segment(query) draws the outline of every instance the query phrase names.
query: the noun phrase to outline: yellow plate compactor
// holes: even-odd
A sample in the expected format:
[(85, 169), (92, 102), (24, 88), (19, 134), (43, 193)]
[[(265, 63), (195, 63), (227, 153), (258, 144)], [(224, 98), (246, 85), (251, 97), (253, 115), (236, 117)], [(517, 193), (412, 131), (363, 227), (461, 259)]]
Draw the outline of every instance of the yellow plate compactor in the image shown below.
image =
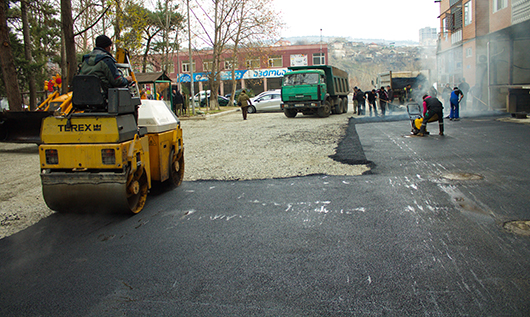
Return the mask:
[(164, 182), (174, 186), (180, 186), (184, 173), (184, 149), (179, 119), (170, 110), (163, 101), (149, 100), (140, 100), (136, 89), (120, 88), (109, 89), (107, 100), (101, 95), (99, 78), (92, 76), (75, 76), (73, 83), (73, 111), (66, 115), (51, 116), (44, 119), (41, 133), (42, 143), (39, 147), (42, 189), (44, 198), (49, 208), (58, 212), (79, 211), (104, 211), (137, 213), (142, 210), (153, 181)]

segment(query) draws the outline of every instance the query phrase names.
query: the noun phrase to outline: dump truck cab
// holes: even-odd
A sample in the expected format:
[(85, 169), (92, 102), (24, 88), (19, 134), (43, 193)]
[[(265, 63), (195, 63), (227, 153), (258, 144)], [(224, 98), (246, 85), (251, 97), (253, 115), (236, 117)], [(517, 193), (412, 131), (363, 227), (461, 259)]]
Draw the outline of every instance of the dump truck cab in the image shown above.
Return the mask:
[(334, 67), (325, 65), (320, 65), (316, 66), (290, 67), (290, 71), (285, 74), (282, 81), (282, 97), (284, 114), (290, 118), (295, 117), (298, 112), (302, 112), (305, 115), (316, 114), (320, 117), (326, 117), (333, 113), (339, 114), (347, 112), (348, 106), (347, 96), (349, 92), (348, 79), (348, 74)]

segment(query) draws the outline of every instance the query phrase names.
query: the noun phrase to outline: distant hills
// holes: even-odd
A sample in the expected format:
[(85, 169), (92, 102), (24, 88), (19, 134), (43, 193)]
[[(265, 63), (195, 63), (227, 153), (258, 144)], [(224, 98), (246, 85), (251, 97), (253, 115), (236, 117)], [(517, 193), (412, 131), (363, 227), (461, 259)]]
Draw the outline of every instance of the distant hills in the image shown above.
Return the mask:
[[(385, 45), (404, 46), (414, 46), (419, 45), (419, 42), (411, 41), (400, 41), (380, 39), (363, 39), (348, 37), (323, 36), (322, 41), (325, 43), (329, 43), (334, 42), (338, 40), (343, 40), (347, 42), (356, 42), (368, 44), (373, 43)], [(299, 37), (294, 37), (282, 38), (288, 41), (294, 45), (307, 44), (313, 44), (321, 42), (321, 36), (301, 36)]]

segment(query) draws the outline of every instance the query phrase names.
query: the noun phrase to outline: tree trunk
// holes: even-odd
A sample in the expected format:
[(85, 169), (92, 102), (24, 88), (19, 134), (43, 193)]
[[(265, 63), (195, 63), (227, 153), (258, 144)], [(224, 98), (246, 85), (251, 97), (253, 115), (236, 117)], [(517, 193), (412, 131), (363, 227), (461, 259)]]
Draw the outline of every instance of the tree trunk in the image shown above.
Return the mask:
[(0, 5), (0, 60), (3, 76), (5, 86), (10, 109), (13, 111), (22, 111), (22, 100), (18, 83), (18, 80), (13, 57), (12, 48), (9, 38), (9, 30), (7, 24), (7, 1), (3, 1)]
[(210, 106), (210, 110), (214, 110), (219, 107), (218, 104), (218, 98), (219, 82), (217, 78), (217, 72), (219, 63), (220, 37), (220, 32), (221, 27), (218, 22), (219, 0), (215, 0), (214, 27), (213, 57), (212, 64), (210, 71), (209, 78), (211, 90)]
[[(23, 28), (23, 33), (25, 54), (25, 58), (28, 62), (31, 67), (34, 62), (31, 52), (32, 48), (28, 18), (27, 13), (27, 5), (26, 0), (21, 0), (21, 16)], [(27, 77), (28, 79), (30, 98), (29, 100), (30, 110), (36, 110), (36, 87), (35, 76), (31, 75)]]
[(121, 0), (117, 0), (115, 1), (116, 5), (116, 11), (114, 25), (114, 38), (115, 38), (114, 42), (116, 42), (115, 47), (116, 51), (118, 48), (118, 44), (117, 39), (118, 41), (121, 37), (121, 21), (123, 13), (122, 10), (122, 4)]
[(65, 91), (64, 86), (67, 86), (66, 91), (70, 91), (71, 87), (70, 87), (73, 77), (76, 73), (77, 69), (77, 64), (75, 48), (75, 44), (73, 30), (73, 22), (72, 13), (71, 0), (61, 0), (61, 10), (62, 24), (64, 35), (64, 40), (66, 53), (67, 73), (66, 79), (67, 79), (63, 85), (63, 91)]

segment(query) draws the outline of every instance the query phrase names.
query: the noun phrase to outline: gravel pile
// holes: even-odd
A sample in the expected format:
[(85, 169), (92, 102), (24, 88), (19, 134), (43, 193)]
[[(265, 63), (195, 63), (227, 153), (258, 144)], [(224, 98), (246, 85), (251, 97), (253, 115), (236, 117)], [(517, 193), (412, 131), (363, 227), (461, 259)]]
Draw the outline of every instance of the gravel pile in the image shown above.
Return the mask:
[(360, 175), (370, 169), (367, 165), (350, 165), (337, 162), (330, 158), (336, 151), (337, 145), (346, 132), (349, 116), (345, 114), (321, 118), (299, 114), (296, 118), (289, 119), (282, 113), (263, 113), (249, 114), (248, 119), (244, 121), (240, 112), (236, 112), (203, 120), (182, 120), (184, 137), (186, 168), (184, 180), (240, 180), (280, 178), (317, 174), (338, 175)]
[[(204, 180), (240, 180), (282, 178), (315, 174), (340, 175), (360, 175), (369, 170), (368, 165), (351, 165), (339, 163), (330, 158), (336, 151), (337, 145), (346, 132), (349, 114), (335, 115), (325, 118), (299, 115), (293, 119), (286, 118), (282, 113), (265, 113), (249, 114), (248, 120), (243, 121), (240, 111), (218, 116), (212, 116), (205, 120), (182, 120), (185, 149), (185, 181)], [(33, 144), (16, 144), (0, 143), (0, 167), (2, 172), (0, 176), (0, 238), (6, 237), (24, 229), (53, 213), (44, 203), (40, 184), (38, 147)]]

